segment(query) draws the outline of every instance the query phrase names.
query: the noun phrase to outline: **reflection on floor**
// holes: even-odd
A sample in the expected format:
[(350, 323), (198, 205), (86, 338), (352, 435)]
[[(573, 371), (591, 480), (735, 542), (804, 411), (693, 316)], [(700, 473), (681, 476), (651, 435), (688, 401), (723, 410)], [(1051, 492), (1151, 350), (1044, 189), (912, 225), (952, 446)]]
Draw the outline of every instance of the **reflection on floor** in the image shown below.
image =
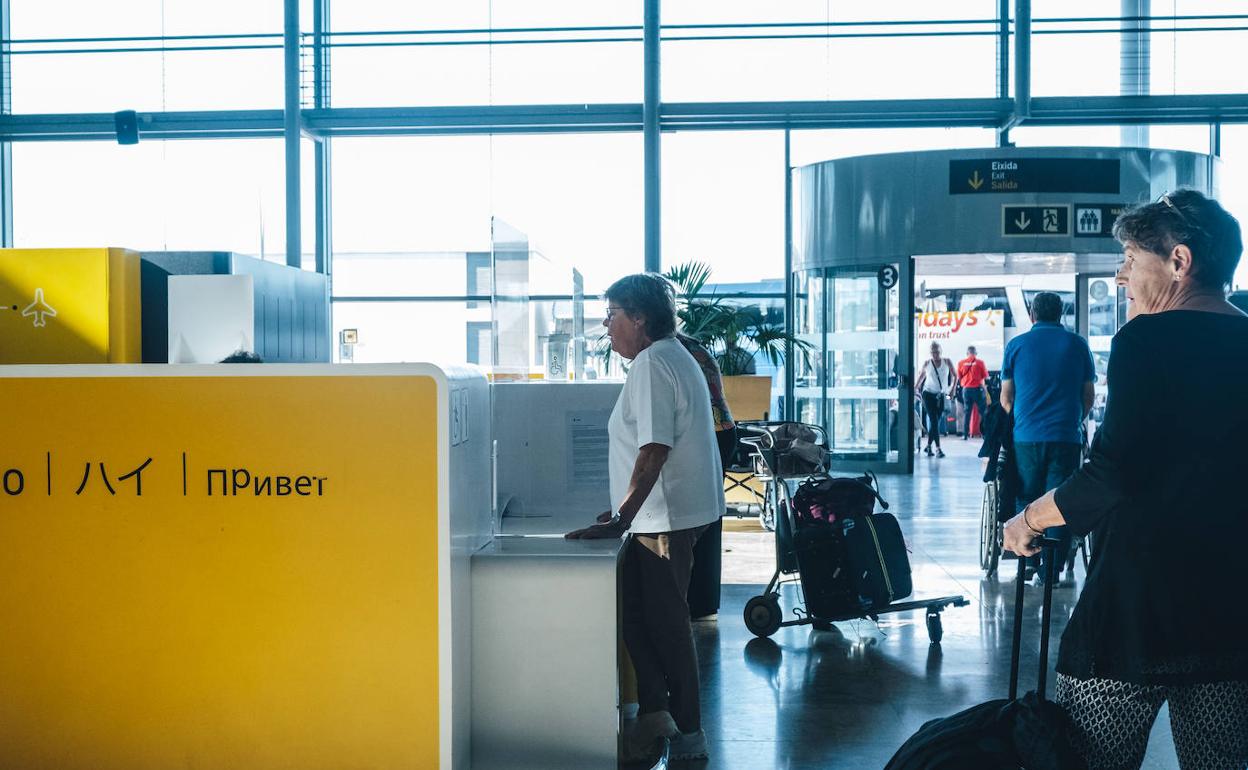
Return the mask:
[[(978, 565), (978, 526), (982, 486), (976, 441), (965, 442), (951, 436), (944, 447), (949, 456), (942, 459), (919, 457), (914, 477), (880, 477), (883, 493), (900, 521), (910, 547), (916, 597), (963, 593), (973, 604), (944, 612), (944, 641), (938, 648), (929, 645), (922, 612), (884, 616), (878, 626), (870, 621), (838, 623), (835, 631), (814, 631), (808, 626), (782, 629), (771, 639), (755, 639), (746, 629), (740, 617), (746, 600), (760, 592), (767, 575), (755, 578), (758, 584), (725, 584), (719, 621), (695, 624), (702, 678), (704, 723), (712, 755), (710, 761), (674, 763), (673, 767), (728, 769), (881, 768), (899, 744), (925, 721), (1007, 693), (1014, 561), (1003, 562), (1001, 578), (985, 578)], [(1022, 684), (1034, 688), (1038, 650), (1040, 589), (1027, 587)], [(733, 562), (736, 552), (749, 553), (754, 564), (770, 538), (760, 533), (726, 532), (725, 576), (741, 571)], [(1176, 768), (1167, 714), (1163, 709), (1150, 742), (1145, 768)], [(1079, 566), (1074, 587), (1057, 587), (1054, 596), (1054, 648), (1081, 588), (1085, 574)], [(786, 614), (795, 602), (797, 586), (784, 588)]]

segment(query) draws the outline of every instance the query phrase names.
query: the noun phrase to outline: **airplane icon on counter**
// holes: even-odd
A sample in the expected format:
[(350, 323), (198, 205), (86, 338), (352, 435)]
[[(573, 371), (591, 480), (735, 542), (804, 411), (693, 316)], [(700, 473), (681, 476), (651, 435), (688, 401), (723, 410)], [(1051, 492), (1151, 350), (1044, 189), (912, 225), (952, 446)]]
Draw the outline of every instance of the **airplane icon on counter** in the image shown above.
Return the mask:
[(35, 288), (34, 300), (21, 312), (23, 317), (33, 317), (33, 323), (35, 327), (46, 327), (46, 317), (57, 317), (57, 311), (45, 302), (42, 288)]

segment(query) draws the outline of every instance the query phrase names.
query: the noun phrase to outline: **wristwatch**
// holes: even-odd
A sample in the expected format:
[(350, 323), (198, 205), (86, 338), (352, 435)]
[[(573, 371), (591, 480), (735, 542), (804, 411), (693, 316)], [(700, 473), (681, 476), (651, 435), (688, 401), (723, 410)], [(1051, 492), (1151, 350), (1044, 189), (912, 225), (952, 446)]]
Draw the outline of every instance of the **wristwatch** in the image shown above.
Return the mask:
[(620, 526), (624, 529), (629, 528), (625, 525), (621, 515), (617, 512), (615, 512), (612, 517), (606, 524), (616, 526)]

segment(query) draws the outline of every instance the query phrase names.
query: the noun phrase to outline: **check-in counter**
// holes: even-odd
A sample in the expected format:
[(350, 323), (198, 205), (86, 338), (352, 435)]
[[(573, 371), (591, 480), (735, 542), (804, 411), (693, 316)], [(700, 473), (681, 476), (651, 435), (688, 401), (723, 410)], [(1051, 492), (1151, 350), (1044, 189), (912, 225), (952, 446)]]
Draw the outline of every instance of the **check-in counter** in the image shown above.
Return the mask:
[(488, 384), (476, 369), (410, 365), (267, 365), (0, 366), (0, 390), (9, 438), (0, 454), (0, 543), (0, 767), (28, 770), (165, 770), (169, 768), (469, 768), (470, 758), (472, 620), (470, 558), (491, 536)]
[(493, 385), (499, 535), (472, 559), (473, 595), (473, 766), (486, 769), (616, 768), (619, 727), (619, 684), (618, 579), (623, 540), (567, 541), (562, 534), (593, 523), (595, 515), (610, 508), (607, 467), (607, 422), (621, 383), (510, 383)]
[(617, 579), (622, 540), (569, 541), (559, 536), (499, 536), (472, 558), (473, 600), (473, 757), (476, 770), (595, 770), (615, 770), (619, 724), (617, 673)]

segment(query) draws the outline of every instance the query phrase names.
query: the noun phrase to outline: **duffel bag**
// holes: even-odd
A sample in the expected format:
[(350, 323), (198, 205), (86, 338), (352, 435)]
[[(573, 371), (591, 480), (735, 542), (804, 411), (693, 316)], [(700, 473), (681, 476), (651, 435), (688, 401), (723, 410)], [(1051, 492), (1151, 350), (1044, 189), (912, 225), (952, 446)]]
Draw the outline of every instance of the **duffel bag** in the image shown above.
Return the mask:
[(799, 525), (816, 524), (834, 524), (847, 518), (868, 516), (874, 511), (876, 500), (885, 511), (890, 506), (879, 494), (877, 480), (873, 474), (867, 472), (857, 478), (811, 478), (801, 483), (792, 497), (794, 512)]

